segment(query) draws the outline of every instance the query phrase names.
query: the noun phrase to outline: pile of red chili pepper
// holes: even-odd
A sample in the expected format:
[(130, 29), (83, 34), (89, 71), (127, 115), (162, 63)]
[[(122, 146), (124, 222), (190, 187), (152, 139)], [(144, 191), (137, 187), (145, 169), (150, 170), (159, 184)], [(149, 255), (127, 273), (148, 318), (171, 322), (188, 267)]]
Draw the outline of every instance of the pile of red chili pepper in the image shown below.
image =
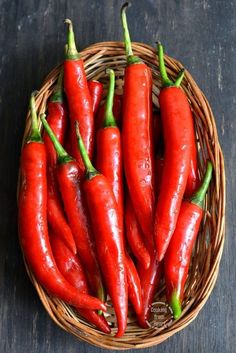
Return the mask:
[[(144, 328), (148, 327), (150, 308), (163, 276), (166, 286), (166, 297), (176, 320), (181, 316), (184, 293), (193, 248), (203, 216), (204, 200), (212, 176), (212, 164), (208, 162), (203, 181), (199, 179), (198, 165), (193, 116), (186, 95), (180, 86), (185, 71), (180, 71), (174, 82), (169, 78), (166, 70), (162, 45), (158, 42), (157, 50), (162, 86), (159, 97), (160, 111), (154, 111), (152, 100), (152, 72), (145, 62), (133, 54), (126, 18), (126, 3), (121, 12), (127, 63), (124, 75), (123, 96), (115, 94), (115, 72), (108, 68), (109, 86), (105, 101), (103, 101), (103, 85), (97, 81), (87, 81), (83, 61), (76, 47), (71, 20), (64, 20), (68, 26), (68, 40), (66, 46), (64, 65), (47, 106), (47, 115), (37, 117), (34, 92), (30, 97), (31, 128), (22, 150), (20, 172), (19, 211), (19, 236), (26, 262), (39, 282), (49, 294), (58, 298), (73, 306), (80, 316), (106, 334), (112, 332), (107, 320), (106, 302), (109, 295), (116, 317), (117, 337), (121, 337), (127, 328), (128, 305), (133, 307), (139, 325)], [(39, 117), (44, 127), (43, 134), (39, 131)]]

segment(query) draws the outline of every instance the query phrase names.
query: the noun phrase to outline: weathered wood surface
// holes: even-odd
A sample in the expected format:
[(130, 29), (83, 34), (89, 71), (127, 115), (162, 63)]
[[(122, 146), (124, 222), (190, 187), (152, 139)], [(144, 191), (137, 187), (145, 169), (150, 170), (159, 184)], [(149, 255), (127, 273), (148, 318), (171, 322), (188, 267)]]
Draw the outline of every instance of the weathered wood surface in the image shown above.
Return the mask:
[[(0, 38), (0, 117), (0, 146), (1, 173), (0, 178), (0, 232), (0, 353), (30, 352), (35, 353), (54, 353), (97, 352), (101, 350), (80, 342), (55, 326), (44, 310), (25, 272), (17, 237), (16, 186), (20, 149), (29, 94), (34, 89), (39, 88), (45, 75), (63, 58), (63, 46), (65, 42), (65, 27), (62, 20), (67, 17), (74, 20), (76, 27), (77, 42), (82, 49), (93, 42), (122, 39), (119, 12), (122, 1), (110, 0), (71, 1), (53, 0), (0, 0), (0, 21), (1, 25)], [(140, 0), (133, 2), (133, 6), (128, 13), (128, 17), (133, 40), (154, 44), (158, 38), (164, 43), (168, 54), (180, 60), (191, 73), (208, 98), (215, 114), (221, 143), (225, 154), (227, 177), (227, 237), (218, 281), (212, 295), (196, 320), (186, 329), (158, 347), (146, 351), (195, 353), (208, 352), (220, 353), (224, 351), (228, 353), (236, 352), (235, 320), (236, 316), (235, 276), (236, 260), (235, 252), (236, 246), (235, 187), (236, 131), (235, 109), (236, 105), (236, 1), (206, 0)]]

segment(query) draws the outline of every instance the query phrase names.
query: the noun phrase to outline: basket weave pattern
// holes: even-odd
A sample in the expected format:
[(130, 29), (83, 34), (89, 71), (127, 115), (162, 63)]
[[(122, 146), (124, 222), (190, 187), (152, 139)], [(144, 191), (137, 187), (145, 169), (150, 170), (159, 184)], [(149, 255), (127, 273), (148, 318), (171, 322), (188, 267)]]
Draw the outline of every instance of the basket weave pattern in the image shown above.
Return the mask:
[[(26, 263), (26, 268), (30, 278), (47, 312), (58, 325), (78, 338), (100, 347), (114, 349), (144, 348), (158, 344), (185, 327), (196, 317), (208, 298), (214, 286), (217, 276), (224, 243), (225, 217), (225, 176), (223, 155), (219, 143), (214, 118), (208, 102), (187, 70), (181, 86), (187, 95), (193, 113), (198, 147), (199, 171), (201, 178), (204, 173), (207, 159), (211, 160), (214, 170), (214, 176), (209, 189), (205, 203), (205, 213), (195, 247), (185, 291), (183, 306), (183, 313), (180, 319), (175, 321), (170, 319), (166, 326), (158, 328), (141, 329), (136, 323), (134, 314), (130, 307), (127, 329), (125, 335), (119, 339), (104, 334), (92, 327), (77, 314), (75, 310), (63, 302), (47, 294), (37, 281)], [(126, 61), (123, 43), (117, 42), (101, 42), (93, 45), (82, 51), (82, 58), (84, 59), (86, 72), (88, 79), (97, 79), (104, 83), (106, 89), (108, 80), (105, 72), (106, 68), (114, 68), (116, 75), (116, 93), (122, 93), (124, 71)], [(153, 104), (158, 107), (158, 95), (161, 82), (155, 50), (148, 45), (132, 43), (134, 54), (139, 56), (152, 69), (153, 79)], [(47, 77), (36, 98), (36, 106), (38, 114), (45, 113), (48, 99), (51, 94), (59, 73), (60, 67), (56, 67)], [(175, 78), (182, 65), (177, 61), (165, 55), (167, 71), (170, 78)], [(163, 282), (156, 296), (159, 301), (165, 301), (165, 286)], [(115, 324), (115, 317), (113, 309), (109, 305), (107, 321)], [(30, 121), (28, 112), (24, 138), (30, 129)], [(114, 327), (112, 334), (117, 330)]]

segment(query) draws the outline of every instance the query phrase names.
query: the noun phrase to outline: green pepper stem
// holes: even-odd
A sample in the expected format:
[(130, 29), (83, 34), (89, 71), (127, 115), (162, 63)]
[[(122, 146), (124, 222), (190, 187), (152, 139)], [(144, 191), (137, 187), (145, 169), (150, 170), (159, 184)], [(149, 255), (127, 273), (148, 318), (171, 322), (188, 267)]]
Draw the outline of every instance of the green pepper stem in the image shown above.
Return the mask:
[(109, 85), (106, 102), (105, 108), (105, 112), (104, 127), (108, 127), (117, 126), (116, 123), (116, 121), (113, 114), (113, 103), (114, 99), (115, 83), (115, 75), (114, 70), (110, 69), (109, 68), (106, 72), (110, 77)]
[(162, 83), (164, 87), (171, 86), (173, 86), (174, 83), (169, 78), (167, 73), (165, 64), (164, 59), (164, 50), (162, 44), (159, 42), (157, 42), (157, 46), (159, 61), (159, 67), (162, 80)]
[(181, 69), (177, 77), (175, 82), (169, 79), (166, 69), (164, 58), (164, 50), (162, 44), (159, 42), (157, 42), (157, 48), (159, 60), (159, 67), (162, 80), (162, 83), (163, 87), (173, 87), (171, 86), (179, 87), (181, 83), (184, 76), (184, 69)]
[(121, 9), (121, 15), (123, 31), (125, 45), (126, 55), (127, 57), (132, 56), (133, 56), (133, 52), (132, 49), (130, 36), (128, 28), (127, 20), (126, 15), (126, 10), (129, 5), (129, 3), (127, 2), (125, 3), (124, 3)]
[(65, 19), (64, 23), (68, 24), (68, 28), (67, 45), (68, 45), (66, 49), (67, 49), (65, 55), (67, 60), (76, 60), (80, 59), (80, 55), (78, 51), (77, 50), (75, 42), (75, 36), (74, 34), (72, 21), (69, 19)]
[(176, 292), (175, 290), (172, 294), (170, 302), (170, 305), (173, 311), (173, 313), (174, 319), (178, 319), (180, 316), (182, 312), (181, 301), (179, 296)]
[(126, 14), (126, 10), (127, 8), (130, 4), (127, 2), (123, 4), (123, 5), (121, 8), (121, 18), (123, 30), (124, 39), (126, 55), (127, 59), (127, 63), (130, 64), (141, 63), (142, 61), (140, 58), (134, 55), (133, 54), (132, 46), (131, 44), (131, 40), (129, 32)]
[(92, 179), (95, 176), (99, 174), (99, 172), (95, 169), (90, 160), (84, 144), (80, 133), (78, 121), (75, 121), (76, 136), (77, 136), (78, 145), (82, 159), (84, 163), (86, 171), (87, 177), (88, 179)]
[(176, 87), (180, 87), (182, 81), (184, 77), (185, 71), (185, 70), (183, 67), (179, 72), (176, 79), (175, 84)]
[(66, 163), (72, 161), (73, 159), (65, 150), (60, 143), (50, 127), (46, 119), (45, 118), (45, 114), (42, 114), (40, 117), (43, 125), (51, 140), (53, 144), (57, 154), (58, 158), (58, 163)]
[(201, 208), (203, 208), (203, 202), (207, 191), (211, 180), (212, 176), (213, 167), (211, 162), (209, 161), (208, 160), (207, 167), (207, 168), (202, 182), (199, 188), (194, 194), (191, 199), (191, 203), (198, 205)]
[[(105, 290), (103, 286), (101, 286), (98, 290), (97, 296), (101, 301), (105, 302), (106, 300), (106, 294)], [(103, 311), (101, 310), (99, 310), (98, 313), (98, 315), (101, 315), (99, 316), (103, 315)]]
[(37, 113), (36, 111), (35, 96), (37, 92), (35, 91), (31, 94), (30, 103), (31, 121), (31, 130), (29, 135), (27, 139), (27, 142), (33, 141), (36, 142), (42, 142), (41, 134), (39, 129), (38, 122)]
[(62, 103), (63, 101), (63, 70), (62, 68), (59, 74), (57, 82), (53, 92), (53, 94), (50, 100), (50, 101), (55, 103), (57, 102)]

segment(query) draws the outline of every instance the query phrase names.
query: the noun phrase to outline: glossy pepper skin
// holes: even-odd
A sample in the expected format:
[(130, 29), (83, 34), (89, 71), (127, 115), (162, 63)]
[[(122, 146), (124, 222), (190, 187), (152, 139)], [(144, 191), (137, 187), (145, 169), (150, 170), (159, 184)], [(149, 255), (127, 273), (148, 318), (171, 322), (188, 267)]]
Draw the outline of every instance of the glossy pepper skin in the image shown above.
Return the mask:
[[(49, 223), (52, 228), (70, 249), (74, 253), (76, 253), (76, 245), (70, 228), (66, 220), (60, 196), (56, 178), (56, 169), (57, 157), (55, 149), (48, 135), (44, 132), (43, 136), (47, 157), (47, 214)], [(67, 114), (65, 105), (63, 101), (63, 90), (62, 86), (63, 72), (61, 71), (56, 87), (48, 105), (48, 115), (47, 120), (51, 127), (59, 142), (63, 145), (67, 124)]]
[[(120, 132), (116, 124), (115, 118), (113, 114), (113, 107), (115, 83), (115, 75), (113, 70), (108, 70), (110, 77), (110, 82), (105, 106), (103, 128), (100, 128), (97, 135), (97, 162), (96, 166), (98, 171), (102, 173), (108, 180), (111, 186), (117, 203), (119, 215), (123, 230), (123, 216), (124, 212), (123, 199), (123, 177), (122, 158), (121, 139)], [(141, 287), (138, 274), (133, 262), (127, 253), (125, 256), (125, 264), (127, 276), (128, 296), (137, 314), (140, 313), (142, 308)]]
[(116, 315), (118, 330), (115, 337), (121, 337), (125, 331), (127, 323), (128, 301), (128, 294), (123, 237), (123, 230), (122, 221), (118, 209), (116, 200), (110, 183), (106, 177), (98, 172), (92, 165), (89, 159), (77, 126), (77, 134), (80, 151), (86, 167), (86, 178), (83, 185), (91, 218), (92, 225), (94, 230), (97, 253), (107, 290), (111, 298)]
[(144, 328), (148, 328), (148, 321), (150, 317), (151, 311), (151, 304), (152, 304), (160, 282), (162, 269), (162, 263), (158, 263), (155, 251), (151, 252), (151, 260), (150, 265), (148, 269), (144, 269), (141, 265), (138, 266), (138, 270), (141, 284), (142, 292), (142, 296), (143, 306), (141, 314), (137, 316), (139, 325)]
[[(92, 108), (94, 116), (95, 117), (99, 108), (100, 103), (102, 98), (103, 92), (103, 84), (98, 81), (94, 80), (90, 80), (89, 82), (88, 80), (88, 86), (91, 98), (92, 106)], [(70, 155), (71, 153), (71, 146), (70, 135), (71, 131), (67, 131), (70, 129), (67, 129), (66, 136), (65, 149)], [(65, 145), (62, 142), (63, 146)]]
[(175, 231), (172, 237), (164, 259), (164, 266), (167, 296), (168, 301), (171, 306), (172, 307), (175, 319), (179, 318), (182, 310), (181, 305), (183, 298), (185, 285), (187, 277), (193, 248), (199, 229), (203, 215), (203, 201), (211, 179), (212, 171), (212, 166), (210, 162), (208, 162), (207, 170), (202, 184), (198, 190), (189, 201), (183, 201), (181, 207)]
[[(187, 198), (191, 197), (193, 194), (197, 189), (199, 185), (198, 165), (197, 156), (197, 151), (196, 140), (195, 138), (191, 147), (190, 162), (190, 168), (189, 172), (186, 186), (185, 190), (184, 195)], [(156, 112), (154, 114), (153, 112), (154, 132), (154, 147), (159, 159), (163, 155), (164, 151), (163, 135), (161, 118), (160, 113)], [(158, 172), (157, 175), (157, 181), (156, 188), (159, 189), (160, 181), (158, 177)], [(160, 161), (165, 161), (162, 159), (157, 162), (159, 164), (158, 170), (162, 167)]]
[(126, 254), (125, 262), (126, 264), (127, 281), (128, 289), (128, 295), (129, 299), (132, 304), (135, 311), (137, 315), (141, 315), (143, 305), (142, 304), (142, 292), (140, 280), (139, 275), (137, 271), (134, 263), (128, 254), (127, 252)]
[[(50, 241), (52, 248), (53, 254), (58, 267), (60, 271), (68, 282), (76, 288), (82, 293), (89, 294), (89, 288), (87, 284), (87, 280), (79, 258), (70, 251), (61, 240), (55, 233), (51, 232), (50, 235)], [(80, 315), (86, 319), (90, 323), (94, 325), (103, 332), (109, 334), (111, 330), (103, 315), (98, 315), (96, 311), (83, 309), (78, 308), (77, 310)]]
[(160, 67), (164, 88), (162, 88), (159, 97), (163, 129), (165, 150), (164, 159), (164, 165), (159, 197), (158, 198), (155, 219), (155, 226), (154, 233), (156, 245), (158, 261), (162, 260), (166, 251), (171, 238), (174, 232), (179, 213), (182, 200), (186, 186), (189, 173), (191, 152), (192, 145), (195, 139), (191, 112), (187, 98), (184, 92), (179, 88), (184, 72), (181, 72), (175, 83), (171, 82), (166, 75), (164, 63), (163, 50), (162, 45), (158, 43)]
[(194, 140), (191, 147), (192, 147), (190, 159), (190, 166), (189, 173), (188, 177), (185, 191), (184, 196), (187, 198), (191, 197), (193, 194), (197, 189), (199, 185), (200, 180), (199, 182), (198, 168), (197, 153), (196, 140)]
[[(120, 129), (122, 126), (122, 96), (120, 95), (115, 94), (114, 97), (113, 107), (112, 109), (113, 113), (116, 123), (116, 124)], [(103, 103), (99, 108), (98, 112), (95, 118), (95, 131), (97, 131), (101, 128), (103, 127), (105, 114), (105, 106)]]
[(92, 235), (85, 201), (81, 192), (80, 170), (76, 161), (69, 156), (60, 144), (51, 130), (46, 120), (42, 117), (42, 122), (54, 145), (58, 156), (58, 163), (56, 173), (65, 211), (68, 219), (69, 224), (73, 234), (79, 256), (87, 273), (89, 283), (92, 293), (103, 299), (103, 287), (98, 263), (96, 258)]
[(155, 163), (156, 171), (155, 176), (156, 174), (156, 193), (157, 199), (160, 193), (160, 189), (162, 180), (164, 164), (164, 159), (158, 156), (155, 159)]
[(126, 238), (128, 242), (132, 252), (137, 260), (143, 268), (147, 269), (150, 265), (150, 255), (144, 242), (142, 231), (137, 221), (129, 195), (126, 199), (125, 212), (125, 230)]
[(122, 155), (121, 144), (121, 136), (118, 127), (114, 126), (112, 127), (106, 127), (98, 131), (97, 138), (97, 161), (96, 166), (98, 171), (105, 175), (111, 184), (118, 206), (120, 217), (123, 219), (123, 181)]
[[(105, 107), (103, 128), (99, 129), (97, 136), (97, 170), (103, 174), (108, 180), (111, 186), (117, 203), (119, 215), (123, 230), (123, 217), (124, 211), (123, 198), (123, 177), (122, 158), (121, 139), (120, 132), (116, 124), (115, 118), (113, 114), (113, 107), (115, 83), (115, 75), (113, 70), (108, 70), (110, 77), (110, 82)], [(128, 296), (137, 314), (141, 312), (142, 307), (141, 288), (139, 277), (134, 264), (132, 260), (126, 252), (125, 259), (125, 264), (127, 276)]]
[(88, 80), (88, 86), (90, 94), (91, 97), (93, 114), (95, 115), (97, 113), (100, 103), (102, 99), (103, 93), (103, 84), (98, 81), (94, 80), (90, 80), (89, 82)]
[(71, 21), (67, 19), (65, 22), (69, 25), (68, 36), (68, 44), (66, 52), (66, 57), (64, 63), (64, 87), (68, 102), (70, 119), (70, 128), (71, 150), (72, 156), (77, 160), (81, 176), (84, 172), (84, 167), (78, 150), (74, 126), (75, 121), (79, 121), (82, 136), (89, 155), (91, 157), (93, 152), (94, 136), (94, 127), (93, 110), (91, 98), (84, 68), (84, 63), (76, 49), (74, 38), (74, 34)]
[(120, 131), (116, 124), (116, 122), (112, 111), (114, 95), (115, 81), (115, 75), (113, 70), (107, 70), (110, 75), (110, 83), (108, 92), (107, 97), (103, 127), (98, 130), (97, 137), (97, 159), (96, 166), (97, 170), (107, 178), (111, 185), (115, 198), (117, 202), (119, 214), (123, 223), (124, 203), (123, 178), (122, 151), (121, 142), (121, 136)]
[(47, 222), (47, 189), (46, 166), (46, 151), (39, 131), (35, 106), (34, 96), (32, 94), (31, 99), (31, 107), (32, 125), (31, 132), (22, 150), (20, 166), (21, 170), (21, 184), (19, 192), (19, 210), (18, 215), (19, 237), (23, 252), (27, 263), (42, 286), (52, 295), (74, 306), (89, 309), (99, 309), (106, 310), (105, 305), (98, 299), (79, 292), (76, 288), (70, 285), (61, 274), (56, 265), (52, 252), (49, 240)]
[[(186, 188), (184, 194), (185, 197), (188, 198), (192, 196), (193, 194), (197, 189), (199, 185), (198, 165), (197, 156), (197, 151), (196, 138), (195, 138), (191, 146), (190, 163), (190, 168), (187, 181)], [(154, 147), (156, 152), (159, 157), (163, 155), (164, 153), (163, 133), (162, 128), (162, 124), (161, 119), (160, 112), (154, 112), (153, 114), (154, 130)], [(157, 176), (157, 181), (158, 181), (156, 185), (157, 189), (160, 183), (158, 180), (158, 174)], [(193, 128), (194, 130), (194, 125)]]
[(153, 243), (154, 200), (154, 154), (152, 138), (153, 134), (152, 130), (153, 126), (151, 119), (152, 115), (152, 78), (151, 71), (144, 62), (137, 57), (133, 55), (127, 25), (125, 11), (128, 4), (122, 6), (121, 14), (124, 32), (127, 61), (128, 64), (125, 70), (124, 83), (122, 130), (122, 139), (124, 154), (124, 168), (128, 187), (134, 210), (145, 237), (149, 243)]
[(98, 175), (91, 179), (87, 179), (84, 184), (84, 188), (86, 195), (92, 220), (92, 223), (94, 231), (99, 262), (102, 270), (107, 290), (111, 298), (117, 318), (118, 330), (116, 337), (121, 337), (125, 331), (127, 323), (127, 315), (128, 293), (125, 262), (124, 247), (122, 239), (122, 226), (118, 212), (117, 204), (111, 187), (109, 181), (102, 175)]

